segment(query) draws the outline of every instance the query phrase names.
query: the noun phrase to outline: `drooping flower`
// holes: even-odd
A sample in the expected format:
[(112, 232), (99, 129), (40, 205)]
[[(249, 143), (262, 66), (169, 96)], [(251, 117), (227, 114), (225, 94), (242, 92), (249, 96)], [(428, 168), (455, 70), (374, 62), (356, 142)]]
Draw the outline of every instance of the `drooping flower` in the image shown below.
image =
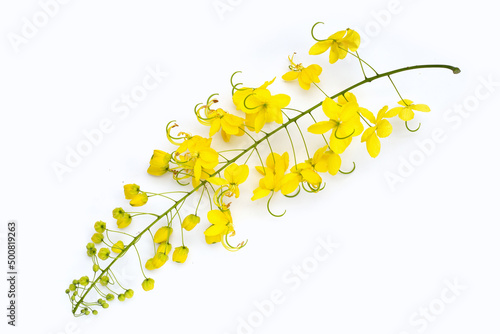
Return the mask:
[(291, 64), (290, 67), (290, 71), (286, 73), (281, 78), (286, 81), (292, 81), (298, 79), (300, 87), (309, 91), (311, 83), (320, 83), (319, 76), (323, 70), (319, 65), (315, 64), (310, 65), (305, 67), (300, 63), (296, 65), (293, 61), (293, 56), (288, 58)]
[[(210, 126), (209, 137), (211, 137), (220, 131), (222, 137), (225, 142), (229, 142), (231, 135), (240, 136), (244, 135), (244, 119), (238, 116), (231, 114), (220, 108), (214, 109), (216, 110), (210, 108), (212, 104), (218, 102), (217, 100), (211, 100), (208, 104), (196, 109), (196, 115), (199, 122), (204, 125)], [(202, 110), (204, 111), (204, 115), (200, 115)]]
[(404, 99), (397, 103), (403, 107), (396, 107), (389, 110), (386, 114), (385, 118), (390, 118), (398, 115), (401, 120), (406, 121), (411, 121), (414, 117), (414, 111), (430, 112), (430, 108), (424, 104), (414, 104), (412, 100)]
[(224, 178), (216, 177), (210, 177), (207, 181), (213, 184), (220, 186), (226, 186), (229, 193), (228, 196), (234, 194), (237, 199), (240, 193), (239, 189), (239, 185), (245, 182), (249, 174), (249, 169), (247, 165), (238, 165), (235, 163), (233, 163), (224, 169)]
[(318, 172), (322, 173), (327, 172), (332, 175), (336, 175), (340, 169), (341, 164), (341, 160), (340, 156), (330, 149), (328, 149), (328, 145), (324, 145), (326, 146), (320, 148), (316, 151), (312, 160), (314, 161), (314, 169)]
[(333, 151), (339, 154), (343, 153), (352, 141), (352, 137), (356, 136), (362, 133), (363, 129), (363, 124), (361, 123), (359, 113), (358, 115), (359, 106), (356, 101), (350, 101), (342, 105), (327, 97), (322, 104), (322, 108), (325, 114), (330, 119), (327, 121), (321, 121), (309, 126), (308, 131), (315, 134), (323, 134), (331, 130), (330, 140), (329, 145)]
[(169, 239), (173, 231), (172, 227), (168, 226), (161, 226), (156, 232), (154, 236), (153, 241), (156, 243), (160, 243), (167, 242)]
[[(193, 178), (198, 181), (200, 180), (203, 169), (212, 169), (218, 165), (218, 154), (214, 149), (210, 147), (211, 143), (211, 138), (204, 138), (196, 135), (196, 136), (191, 137), (183, 142), (176, 151), (176, 155), (175, 160), (181, 168), (190, 169), (193, 171)], [(180, 154), (181, 159), (177, 158)]]
[(297, 164), (297, 165), (291, 168), (291, 172), (287, 174), (282, 178), (281, 183), (281, 193), (285, 195), (291, 194), (293, 192), (300, 186), (300, 183), (305, 182), (309, 185), (312, 190), (319, 190), (322, 181), (321, 177), (314, 169), (310, 162), (306, 161), (306, 162)]
[(380, 152), (381, 145), (379, 138), (384, 138), (389, 136), (392, 132), (392, 126), (387, 119), (387, 114), (388, 106), (384, 106), (378, 113), (376, 118), (370, 111), (366, 110), (361, 114), (371, 122), (374, 126), (367, 128), (363, 134), (361, 138), (361, 142), (366, 142), (366, 146), (367, 150), (371, 157), (376, 158)]
[(191, 231), (200, 221), (200, 217), (194, 214), (189, 214), (191, 215), (186, 216), (183, 221), (182, 224), (182, 228), (186, 229), (187, 231)]
[(285, 152), (281, 155), (276, 153), (272, 153), (267, 157), (266, 162), (267, 167), (257, 166), (256, 168), (258, 172), (265, 176), (259, 180), (259, 187), (254, 190), (252, 200), (256, 200), (268, 196), (272, 192), (276, 192), (280, 190), (281, 186), (281, 181), (285, 173), (288, 168), (289, 162), (289, 156), (287, 152)]
[(309, 55), (317, 55), (321, 54), (330, 49), (329, 60), (331, 64), (335, 63), (339, 59), (344, 59), (349, 51), (356, 52), (359, 47), (360, 43), (360, 35), (355, 31), (351, 29), (347, 29), (338, 32), (328, 37), (328, 39), (319, 41), (312, 46), (309, 51)]

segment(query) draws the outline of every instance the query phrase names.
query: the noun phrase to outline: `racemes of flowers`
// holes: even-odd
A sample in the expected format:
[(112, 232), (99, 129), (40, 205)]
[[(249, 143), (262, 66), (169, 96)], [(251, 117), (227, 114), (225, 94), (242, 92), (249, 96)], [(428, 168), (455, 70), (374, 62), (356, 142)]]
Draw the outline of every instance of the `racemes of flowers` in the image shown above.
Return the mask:
[[(239, 83), (232, 83), (237, 71), (231, 76), (233, 111), (217, 108), (216, 93), (194, 108), (197, 120), (208, 128), (207, 134), (201, 135), (175, 131), (178, 126), (173, 120), (166, 127), (166, 135), (173, 148), (170, 152), (155, 149), (149, 162), (148, 173), (160, 179), (168, 176), (190, 190), (176, 190), (159, 193), (146, 192), (137, 184), (124, 185), (124, 194), (131, 207), (143, 207), (154, 196), (170, 202), (168, 209), (161, 213), (131, 212), (119, 207), (112, 210), (113, 222), (98, 221), (94, 225), (95, 232), (86, 246), (87, 254), (92, 259), (92, 275), (74, 279), (66, 290), (75, 316), (97, 314), (100, 308), (107, 308), (115, 298), (122, 302), (133, 297), (135, 291), (122, 285), (112, 266), (132, 249), (138, 255), (143, 277), (142, 288), (146, 291), (153, 290), (155, 282), (150, 273), (162, 267), (169, 259), (177, 263), (184, 263), (190, 252), (184, 241), (184, 233), (203, 225), (202, 229), (207, 244), (220, 244), (229, 251), (237, 251), (246, 245), (246, 241), (237, 243), (229, 241), (236, 234), (229, 201), (240, 196), (239, 186), (245, 182), (252, 171), (261, 177), (254, 186), (252, 201), (267, 198), (267, 209), (274, 216), (283, 216), (272, 213), (269, 203), (275, 194), (280, 193), (287, 197), (297, 196), (302, 189), (312, 194), (323, 190), (325, 174), (352, 173), (341, 171), (341, 156), (356, 138), (366, 145), (367, 153), (374, 158), (380, 154), (382, 140), (392, 133), (391, 121), (401, 119), (409, 131), (417, 131), (409, 128), (408, 124), (414, 117), (416, 111), (429, 113), (430, 107), (402, 97), (391, 77), (396, 73), (425, 68), (444, 68), (459, 74), (460, 69), (447, 65), (417, 65), (380, 73), (359, 56), (360, 35), (355, 31), (348, 29), (337, 32), (324, 39), (315, 38), (314, 31), (319, 22), (310, 29), (315, 42), (309, 50), (310, 56), (329, 52), (328, 61), (332, 64), (349, 56), (356, 58), (359, 62), (364, 79), (332, 96), (325, 93), (319, 86), (322, 69), (318, 64), (305, 65), (295, 62), (294, 55), (289, 56), (289, 70), (280, 77), (286, 81), (296, 81), (306, 92), (313, 86), (325, 95), (325, 99), (306, 110), (299, 110), (288, 107), (292, 101), (289, 95), (272, 92), (271, 87), (276, 78), (257, 87), (246, 87)], [(386, 77), (400, 99), (382, 107), (375, 113), (363, 107), (354, 94), (355, 87)], [(231, 142), (232, 136), (248, 136), (252, 143), (246, 147), (236, 147), (230, 150), (218, 151), (212, 144), (212, 138), (219, 134), (225, 142)], [(297, 121), (302, 118), (312, 120), (306, 131), (323, 137), (323, 144), (311, 151)], [(285, 131), (290, 141), (291, 152), (274, 152), (269, 139), (279, 131)], [(296, 154), (293, 137), (289, 130), (290, 125), (297, 127), (307, 156), (302, 158)], [(153, 218), (146, 227), (132, 234), (133, 220), (137, 215), (148, 215)], [(136, 244), (144, 237), (150, 235), (154, 251), (141, 256)], [(197, 196), (197, 206), (190, 214), (182, 216), (181, 209), (190, 196)], [(170, 242), (174, 233), (180, 233), (182, 243), (174, 246)], [(210, 201), (210, 210), (202, 213), (199, 207), (203, 200)], [(261, 145), (271, 150), (267, 157), (263, 158)], [(251, 156), (256, 157), (256, 166), (248, 167)], [(366, 68), (373, 72), (373, 76), (366, 76)]]

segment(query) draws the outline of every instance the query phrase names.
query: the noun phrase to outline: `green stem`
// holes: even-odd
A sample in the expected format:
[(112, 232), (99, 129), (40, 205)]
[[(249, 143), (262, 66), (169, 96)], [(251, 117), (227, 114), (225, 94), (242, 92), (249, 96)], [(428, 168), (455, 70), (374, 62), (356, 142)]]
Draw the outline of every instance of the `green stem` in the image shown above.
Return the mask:
[[(100, 274), (97, 278), (87, 289), (73, 308), (72, 313), (75, 314), (79, 306), (83, 303), (84, 299), (100, 279), (114, 264), (121, 257), (133, 246), (134, 246), (141, 237), (145, 233), (164, 217), (176, 209), (178, 205), (184, 202), (188, 197), (194, 193), (201, 187), (205, 185), (208, 181), (202, 180), (199, 185), (188, 192), (181, 198), (175, 202), (172, 206), (159, 216), (145, 228), (125, 247), (124, 251), (115, 258), (110, 263)], [(303, 112), (292, 118), (267, 134), (254, 142), (254, 143), (232, 159), (227, 162), (211, 175), (216, 175), (225, 169), (226, 167), (235, 162), (251, 150), (255, 149), (260, 144), (276, 133), (297, 121), (304, 116), (309, 114), (322, 105), (322, 101)], [(333, 99), (360, 86), (378, 79), (384, 77), (398, 73), (407, 71), (428, 68), (442, 68), (451, 70), (456, 74), (460, 73), (460, 69), (454, 66), (437, 64), (431, 65), (418, 65), (406, 67), (383, 73), (372, 76), (361, 81), (330, 97)]]

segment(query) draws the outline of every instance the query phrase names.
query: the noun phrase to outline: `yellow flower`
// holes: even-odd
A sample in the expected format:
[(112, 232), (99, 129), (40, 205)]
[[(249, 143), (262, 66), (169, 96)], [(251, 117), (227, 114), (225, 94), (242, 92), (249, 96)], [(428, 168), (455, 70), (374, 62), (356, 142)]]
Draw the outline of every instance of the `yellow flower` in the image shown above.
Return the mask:
[(225, 210), (212, 210), (208, 212), (207, 217), (209, 221), (212, 225), (205, 230), (204, 234), (209, 237), (222, 236), (229, 234), (233, 234), (234, 230), (233, 223), (230, 211), (227, 209)]
[(118, 241), (112, 246), (111, 250), (115, 253), (119, 254), (123, 251), (125, 247), (123, 241)]
[(222, 235), (218, 234), (220, 235), (210, 236), (205, 235), (205, 239), (207, 244), (212, 244), (217, 243), (222, 241)]
[(161, 268), (167, 261), (169, 256), (163, 253), (157, 252), (153, 258), (152, 259), (152, 265), (153, 265), (155, 269)]
[(308, 66), (304, 68), (304, 66), (300, 63), (296, 65), (293, 61), (293, 56), (288, 58), (291, 64), (290, 67), (291, 71), (286, 73), (282, 76), (282, 80), (291, 81), (298, 79), (299, 84), (304, 90), (309, 90), (311, 83), (320, 83), (319, 76), (322, 72), (322, 68), (318, 65), (314, 64)]
[(237, 199), (240, 193), (238, 185), (239, 185), (245, 182), (249, 174), (249, 169), (247, 165), (238, 165), (235, 163), (233, 163), (227, 167), (224, 172), (224, 177), (225, 179), (217, 177), (210, 177), (207, 181), (213, 184), (220, 186), (227, 186), (228, 190), (230, 194), (228, 196), (234, 194)]
[(360, 108), (356, 101), (351, 101), (342, 105), (327, 97), (322, 104), (322, 108), (326, 116), (331, 119), (327, 121), (322, 121), (309, 126), (308, 131), (315, 134), (323, 134), (332, 129), (329, 146), (333, 149), (332, 150), (339, 154), (343, 153), (352, 141), (352, 137), (361, 134), (363, 130), (363, 124), (361, 123), (359, 114), (357, 113)]
[(186, 261), (189, 251), (189, 249), (188, 248), (184, 246), (179, 246), (181, 247), (176, 247), (173, 254), (172, 259), (174, 262), (183, 263)]
[(337, 174), (340, 169), (341, 164), (341, 160), (340, 156), (330, 149), (327, 150), (328, 146), (326, 144), (325, 146), (317, 150), (314, 155), (313, 160), (315, 162), (314, 169), (319, 172), (323, 173), (328, 171), (329, 174), (333, 175)]
[(166, 173), (169, 169), (169, 163), (171, 158), (170, 154), (160, 150), (154, 150), (153, 156), (151, 157), (150, 161), (150, 165), (147, 171), (150, 175), (160, 176)]
[(388, 106), (384, 106), (377, 114), (377, 118), (369, 111), (365, 109), (362, 113), (363, 116), (371, 122), (374, 126), (367, 128), (363, 134), (361, 138), (361, 142), (366, 142), (367, 151), (373, 158), (377, 157), (380, 151), (381, 146), (379, 138), (384, 138), (389, 136), (392, 132), (392, 126), (386, 118), (387, 114)]
[(212, 169), (218, 165), (218, 154), (214, 149), (210, 147), (211, 143), (211, 139), (204, 138), (196, 135), (196, 136), (191, 137), (183, 142), (176, 151), (177, 156), (184, 152), (183, 159), (179, 159), (175, 158), (176, 162), (182, 167), (185, 167), (193, 170), (193, 176), (195, 180), (199, 181), (202, 174), (202, 169)]
[(169, 238), (173, 231), (172, 227), (168, 226), (163, 226), (158, 229), (155, 234), (153, 240), (156, 243), (162, 243), (168, 241)]
[(430, 108), (424, 104), (414, 104), (412, 100), (404, 99), (397, 103), (403, 107), (396, 107), (389, 110), (386, 114), (385, 118), (390, 118), (398, 115), (401, 120), (405, 121), (411, 121), (414, 117), (414, 111), (430, 112)]
[(246, 123), (250, 130), (257, 132), (260, 132), (265, 123), (272, 122), (274, 121), (279, 124), (283, 123), (282, 113), (281, 109), (286, 107), (290, 102), (290, 98), (288, 95), (284, 94), (271, 95), (270, 91), (265, 87), (269, 86), (274, 80), (267, 82), (260, 87), (255, 89), (247, 88), (243, 88), (235, 92), (233, 96), (233, 101), (238, 111), (241, 110), (246, 114)]
[(187, 216), (186, 216), (183, 221), (181, 227), (187, 230), (187, 231), (191, 231), (200, 221), (200, 217), (196, 215), (192, 214), (191, 214)]
[(300, 185), (300, 183), (304, 182), (308, 183), (310, 187), (314, 190), (319, 190), (322, 180), (321, 178), (314, 169), (310, 162), (306, 162), (298, 164), (291, 169), (291, 173), (285, 175), (281, 181), (281, 190), (282, 194), (286, 195), (291, 193), (295, 191)]
[(284, 152), (282, 156), (276, 153), (272, 153), (267, 157), (266, 162), (267, 167), (257, 166), (256, 168), (258, 172), (265, 176), (259, 180), (259, 187), (254, 190), (252, 200), (256, 200), (268, 196), (271, 191), (276, 192), (280, 190), (281, 186), (281, 181), (285, 173), (288, 168), (289, 162), (289, 156), (287, 152)]
[[(217, 100), (213, 100), (207, 105), (201, 107), (196, 110), (196, 114), (198, 119), (201, 124), (210, 126), (209, 137), (211, 137), (215, 134), (220, 130), (222, 138), (225, 142), (229, 142), (231, 135), (240, 136), (244, 135), (244, 119), (240, 117), (231, 114), (227, 112), (220, 108), (214, 110), (209, 108), (211, 104), (217, 102)], [(203, 109), (205, 114), (204, 117), (200, 115), (200, 111)]]
[(167, 242), (162, 242), (164, 243), (160, 243), (159, 247), (158, 245), (157, 253), (162, 253), (168, 255), (171, 250), (172, 246), (171, 244)]
[(323, 53), (330, 48), (329, 62), (333, 64), (339, 59), (344, 59), (349, 51), (356, 52), (360, 44), (360, 38), (359, 34), (355, 31), (351, 29), (347, 29), (338, 32), (330, 36), (325, 40), (319, 41), (313, 45), (309, 51), (309, 55), (318, 55)]
[(154, 283), (155, 283), (154, 279), (150, 278), (146, 278), (142, 283), (142, 287), (145, 291), (149, 291), (153, 289), (154, 287)]

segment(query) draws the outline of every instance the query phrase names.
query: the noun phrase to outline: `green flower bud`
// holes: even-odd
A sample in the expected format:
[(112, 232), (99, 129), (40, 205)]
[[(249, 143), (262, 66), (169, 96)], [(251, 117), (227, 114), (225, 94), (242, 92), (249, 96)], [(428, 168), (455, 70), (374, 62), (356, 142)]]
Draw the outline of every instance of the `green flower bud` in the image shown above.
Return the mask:
[(101, 306), (104, 302), (105, 304), (105, 300), (101, 298), (100, 297), (97, 301)]
[(147, 278), (142, 282), (142, 286), (145, 291), (149, 291), (153, 289), (155, 281), (151, 278)]
[(94, 243), (88, 243), (86, 247), (87, 249), (87, 255), (90, 257), (94, 256), (97, 252), (97, 251), (95, 247)]
[(126, 213), (121, 216), (117, 218), (117, 224), (118, 228), (122, 229), (127, 227), (131, 223), (132, 219), (132, 217), (127, 213)]
[(109, 304), (107, 303), (103, 303), (102, 306), (105, 310), (106, 309), (109, 307)]
[(79, 280), (75, 279), (72, 281), (72, 284), (76, 285), (79, 284)]
[(104, 239), (104, 235), (100, 233), (95, 233), (91, 238), (92, 241), (96, 244), (97, 244), (101, 243)]
[(112, 213), (113, 214), (113, 218), (117, 219), (121, 217), (125, 214), (125, 211), (121, 208), (115, 208)]
[(79, 279), (79, 283), (84, 286), (88, 285), (90, 281), (88, 276), (83, 276)]
[(94, 224), (94, 228), (97, 233), (103, 233), (106, 229), (106, 223), (102, 221), (98, 221)]
[(110, 254), (110, 250), (107, 248), (102, 248), (99, 250), (98, 257), (102, 260), (106, 260), (108, 259)]
[(74, 301), (75, 301), (76, 297), (75, 299), (75, 296), (71, 296), (71, 300)]
[(66, 289), (65, 292), (67, 294), (71, 293), (70, 292), (70, 289)]
[(98, 311), (97, 310), (93, 310), (92, 313), (93, 315), (97, 315), (98, 313)]
[(111, 301), (114, 300), (115, 297), (114, 294), (109, 293), (109, 294), (106, 295), (106, 299), (107, 301)]
[(94, 263), (93, 267), (92, 267), (94, 272), (95, 272), (99, 271), (100, 267), (99, 269), (99, 265), (95, 264)]
[(126, 297), (125, 296), (124, 294), (119, 294), (118, 297), (119, 302), (120, 301), (124, 301)]
[(89, 315), (90, 313), (91, 312), (87, 309), (85, 312), (85, 315)]
[(109, 282), (109, 277), (107, 276), (102, 276), (100, 280), (100, 284), (104, 286), (106, 286)]
[(131, 298), (133, 297), (134, 293), (135, 292), (131, 289), (129, 289), (125, 291), (125, 297), (130, 299)]
[(74, 284), (70, 284), (69, 286), (69, 290), (71, 291), (75, 291), (76, 290), (76, 286)]

